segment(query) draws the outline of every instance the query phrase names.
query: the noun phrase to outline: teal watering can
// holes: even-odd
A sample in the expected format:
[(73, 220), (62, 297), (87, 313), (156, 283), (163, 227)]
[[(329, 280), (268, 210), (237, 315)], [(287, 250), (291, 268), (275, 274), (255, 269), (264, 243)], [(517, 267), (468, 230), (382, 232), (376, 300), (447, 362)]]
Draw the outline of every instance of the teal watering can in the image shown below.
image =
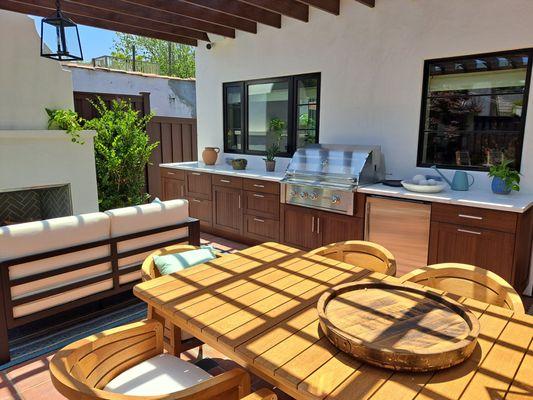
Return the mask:
[[(457, 191), (468, 191), (470, 187), (474, 182), (474, 177), (470, 174), (463, 171), (456, 171), (451, 182), (449, 179), (444, 176), (436, 166), (430, 167), (435, 170), (450, 186), (452, 190)], [(471, 177), (471, 182), (470, 180)]]

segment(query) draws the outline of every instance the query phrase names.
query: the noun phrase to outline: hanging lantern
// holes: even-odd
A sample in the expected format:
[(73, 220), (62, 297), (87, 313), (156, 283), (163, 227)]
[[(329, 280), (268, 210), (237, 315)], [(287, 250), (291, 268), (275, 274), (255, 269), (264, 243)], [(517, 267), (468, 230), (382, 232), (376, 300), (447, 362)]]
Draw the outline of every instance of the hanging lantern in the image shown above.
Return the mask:
[(69, 18), (64, 15), (60, 8), (60, 1), (56, 0), (56, 13), (52, 16), (42, 19), (41, 24), (41, 56), (59, 61), (78, 60), (83, 60), (83, 56), (82, 52), (80, 39), (77, 25)]

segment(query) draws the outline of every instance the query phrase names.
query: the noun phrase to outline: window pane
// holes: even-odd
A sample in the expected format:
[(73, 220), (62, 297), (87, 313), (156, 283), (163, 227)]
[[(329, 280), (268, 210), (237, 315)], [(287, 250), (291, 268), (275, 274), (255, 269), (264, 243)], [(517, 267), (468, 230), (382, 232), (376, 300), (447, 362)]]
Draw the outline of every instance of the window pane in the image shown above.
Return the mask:
[(317, 102), (318, 90), (317, 91), (318, 81), (315, 77), (311, 79), (304, 79), (298, 80), (298, 104), (302, 104), (315, 103)]
[(280, 152), (287, 152), (287, 137), (289, 106), (289, 84), (287, 80), (268, 83), (252, 84), (248, 85), (248, 149), (254, 151), (266, 151), (267, 147), (273, 144), (280, 138)]
[(308, 79), (299, 79), (297, 82), (297, 108), (296, 112), (298, 133), (297, 134), (297, 147), (302, 147), (308, 144), (317, 142), (317, 131), (318, 95), (318, 78), (310, 78)]
[(502, 158), (513, 159), (518, 165), (521, 155), (525, 111), (523, 107), (527, 75), (527, 68), (531, 58), (525, 54), (506, 54), (467, 58), (450, 61), (433, 61), (429, 65), (428, 90), (424, 101), (425, 113), (421, 160), (423, 164), (435, 164), (445, 166), (466, 166), (485, 169)]
[(241, 86), (228, 86), (226, 89), (226, 131), (226, 147), (230, 150), (242, 150), (243, 139), (241, 122), (242, 120), (242, 101)]

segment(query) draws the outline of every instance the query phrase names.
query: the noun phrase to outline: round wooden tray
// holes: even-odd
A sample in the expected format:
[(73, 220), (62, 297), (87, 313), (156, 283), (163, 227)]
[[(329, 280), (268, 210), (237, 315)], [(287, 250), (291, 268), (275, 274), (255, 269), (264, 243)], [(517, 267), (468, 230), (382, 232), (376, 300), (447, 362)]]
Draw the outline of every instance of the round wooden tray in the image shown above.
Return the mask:
[(427, 371), (447, 368), (462, 362), (469, 357), (475, 348), (479, 331), (479, 322), (471, 312), (455, 301), (425, 289), (380, 282), (365, 282), (344, 284), (332, 288), (322, 295), (317, 304), (321, 328), (333, 344), (341, 350), (352, 355), (358, 359), (374, 365), (395, 370), (418, 371)]

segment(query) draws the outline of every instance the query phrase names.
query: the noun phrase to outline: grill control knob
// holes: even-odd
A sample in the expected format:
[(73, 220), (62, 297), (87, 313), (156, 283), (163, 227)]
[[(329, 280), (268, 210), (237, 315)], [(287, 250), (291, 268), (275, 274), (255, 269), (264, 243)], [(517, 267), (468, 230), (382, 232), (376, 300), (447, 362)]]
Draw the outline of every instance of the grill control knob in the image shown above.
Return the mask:
[(312, 192), (309, 197), (312, 200), (317, 200), (319, 196), (318, 195), (316, 192)]
[(298, 192), (297, 192), (293, 190), (293, 191), (290, 192), (290, 196), (292, 197), (296, 197), (298, 194)]
[(304, 199), (308, 198), (308, 193), (306, 192), (300, 192), (300, 198)]
[(336, 195), (332, 195), (331, 199), (331, 203), (334, 204), (335, 204), (339, 203), (341, 199), (340, 196)]

